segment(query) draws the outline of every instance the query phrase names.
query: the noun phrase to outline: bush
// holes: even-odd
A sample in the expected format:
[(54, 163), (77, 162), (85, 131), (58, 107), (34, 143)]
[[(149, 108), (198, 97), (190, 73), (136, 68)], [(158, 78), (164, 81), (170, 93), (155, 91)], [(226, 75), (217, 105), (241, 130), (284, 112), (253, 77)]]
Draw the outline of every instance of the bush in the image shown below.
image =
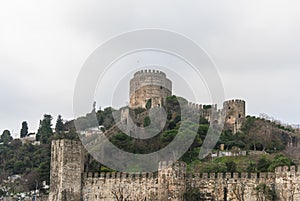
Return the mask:
[(194, 188), (192, 189), (188, 189), (184, 194), (184, 199), (188, 201), (199, 201), (203, 200), (203, 196), (204, 197), (202, 193), (201, 193), (199, 189)]
[(283, 166), (289, 166), (294, 165), (296, 164), (292, 161), (293, 160), (289, 158), (282, 155), (277, 155), (274, 159), (270, 165), (268, 169), (268, 171), (274, 171), (276, 167)]
[(226, 164), (227, 172), (236, 172), (237, 170), (237, 166), (235, 162), (233, 161), (229, 161), (224, 164)]
[(270, 165), (271, 165), (271, 161), (266, 158), (267, 157), (263, 157), (259, 159), (257, 166), (257, 170), (260, 172), (267, 172)]

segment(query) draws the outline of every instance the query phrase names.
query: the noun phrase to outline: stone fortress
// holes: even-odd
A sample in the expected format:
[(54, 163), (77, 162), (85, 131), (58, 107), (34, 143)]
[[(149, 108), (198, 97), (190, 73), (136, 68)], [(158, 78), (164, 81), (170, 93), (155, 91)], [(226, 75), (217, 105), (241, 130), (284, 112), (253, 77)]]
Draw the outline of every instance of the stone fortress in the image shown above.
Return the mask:
[[(165, 73), (160, 71), (154, 70), (142, 70), (135, 73), (133, 78), (130, 81), (130, 97), (129, 108), (142, 108), (159, 106), (164, 105), (167, 98), (172, 95), (172, 82), (167, 78)], [(245, 118), (246, 112), (245, 110), (246, 104), (244, 100), (228, 100), (223, 103), (223, 107), (226, 111), (225, 127), (231, 130), (235, 133), (241, 129), (242, 122)], [(213, 105), (206, 106), (201, 104), (189, 103), (190, 107), (198, 110), (203, 117), (210, 121), (210, 116), (213, 111), (217, 112), (218, 110), (217, 105), (213, 104)], [(125, 112), (123, 111), (125, 118), (127, 114), (128, 116), (128, 111)]]
[[(57, 140), (52, 142), (51, 149), (51, 159), (50, 186), (49, 201), (96, 201), (104, 200), (109, 201), (113, 200), (132, 201), (165, 201), (169, 200), (178, 201), (183, 201), (185, 192), (189, 189), (199, 189), (202, 194), (201, 200), (232, 200), (243, 201), (266, 200), (267, 193), (259, 191), (260, 186), (266, 185), (268, 189), (275, 190), (279, 196), (280, 200), (300, 200), (300, 168), (292, 167), (278, 167), (275, 172), (265, 173), (233, 173), (187, 174), (185, 162), (161, 162), (158, 166), (158, 172), (154, 173), (126, 173), (114, 172), (110, 173), (84, 172), (84, 159), (87, 153), (80, 142), (68, 140)], [(144, 108), (149, 107), (160, 106), (164, 104), (168, 96), (172, 95), (172, 83), (163, 72), (150, 70), (146, 70), (135, 73), (133, 78), (130, 82), (130, 102), (129, 107), (135, 108), (140, 107)], [(223, 108), (226, 108), (226, 126), (235, 132), (239, 130), (245, 117), (245, 101), (241, 100), (230, 100), (224, 102)], [(189, 102), (189, 106), (200, 110), (202, 115), (209, 120), (209, 114), (211, 110), (217, 110), (217, 105), (212, 105), (208, 107)]]

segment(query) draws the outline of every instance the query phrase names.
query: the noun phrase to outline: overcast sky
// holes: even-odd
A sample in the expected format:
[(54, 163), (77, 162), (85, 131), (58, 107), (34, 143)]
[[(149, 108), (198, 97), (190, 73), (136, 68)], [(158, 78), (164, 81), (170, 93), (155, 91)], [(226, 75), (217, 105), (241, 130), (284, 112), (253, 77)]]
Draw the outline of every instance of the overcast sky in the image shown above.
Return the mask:
[[(0, 1), (0, 132), (9, 128), (15, 135), (19, 134), (22, 120), (28, 121), (30, 131), (36, 132), (40, 120), (45, 113), (52, 114), (55, 120), (58, 114), (62, 115), (64, 119), (71, 119), (73, 115), (72, 107), (74, 86), (81, 67), (86, 59), (98, 46), (111, 37), (117, 34), (135, 29), (150, 28), (162, 28), (180, 33), (188, 37), (205, 49), (217, 65), (225, 90), (226, 99), (241, 98), (247, 100), (247, 110), (249, 114), (256, 115), (260, 113), (266, 113), (282, 121), (296, 124), (300, 122), (299, 116), (300, 110), (300, 97), (298, 88), (300, 84), (300, 55), (300, 1), (277, 0), (225, 1), (206, 1), (202, 0), (178, 1), (174, 0), (130, 1), (70, 1), (60, 1), (56, 0), (42, 1), (35, 0), (21, 1)], [(99, 105), (103, 107), (106, 103), (97, 100)]]

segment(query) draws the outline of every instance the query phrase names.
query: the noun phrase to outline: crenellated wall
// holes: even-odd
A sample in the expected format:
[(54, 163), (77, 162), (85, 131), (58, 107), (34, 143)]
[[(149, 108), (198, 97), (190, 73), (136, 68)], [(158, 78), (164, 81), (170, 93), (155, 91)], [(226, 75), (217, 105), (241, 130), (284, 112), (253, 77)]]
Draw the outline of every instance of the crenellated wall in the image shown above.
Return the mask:
[(51, 183), (50, 188), (49, 201), (75, 201), (83, 200), (85, 201), (116, 200), (120, 198), (137, 201), (143, 200), (147, 201), (162, 200), (182, 201), (185, 200), (184, 194), (191, 189), (198, 189), (202, 197), (201, 199), (208, 200), (254, 201), (259, 200), (273, 200), (272, 196), (276, 194), (278, 201), (283, 201), (287, 200), (296, 201), (300, 200), (300, 167), (280, 167), (276, 168), (275, 172), (261, 173), (203, 173), (187, 174), (186, 169), (186, 164), (182, 162), (162, 162), (158, 164), (158, 172), (156, 173), (91, 173), (87, 173), (83, 172), (83, 151), (81, 143), (68, 140), (57, 140), (52, 142), (51, 151)]
[(151, 173), (121, 173), (116, 173), (85, 173), (83, 179), (83, 200), (95, 201), (100, 200), (116, 200), (121, 197), (127, 200), (134, 200), (138, 201), (143, 200), (157, 200), (158, 196), (158, 190), (159, 186), (158, 183), (158, 178)]
[(188, 107), (195, 110), (203, 117), (210, 122), (212, 116), (211, 116), (213, 112), (217, 112), (218, 110), (217, 105), (215, 104), (209, 105), (195, 104), (197, 103), (188, 102)]
[(188, 175), (186, 182), (190, 188), (194, 188), (198, 189), (203, 194), (204, 198), (208, 199), (217, 200), (225, 200), (225, 196), (227, 200), (248, 200), (246, 201), (256, 200), (259, 195), (257, 188), (260, 185), (266, 184), (269, 190), (274, 183), (274, 173), (221, 173), (204, 173), (202, 174), (198, 174)]
[(223, 121), (225, 124), (225, 129), (228, 129), (233, 131), (233, 133), (237, 133), (241, 128), (242, 124), (245, 119), (246, 115), (246, 102), (243, 100), (236, 99), (234, 100), (230, 100), (224, 101), (222, 110), (218, 109), (218, 108), (216, 104), (210, 105), (210, 107), (205, 107), (205, 106), (201, 104), (197, 104), (190, 102), (188, 103), (188, 107), (189, 107), (196, 110), (200, 112), (200, 115), (206, 119), (210, 122), (212, 118), (211, 114), (214, 112), (216, 114), (221, 111), (225, 112), (225, 122)]
[(281, 167), (276, 168), (275, 173), (275, 177), (276, 191), (281, 200), (292, 200), (296, 201), (300, 200), (300, 166), (297, 167), (293, 166), (289, 167), (285, 166)]

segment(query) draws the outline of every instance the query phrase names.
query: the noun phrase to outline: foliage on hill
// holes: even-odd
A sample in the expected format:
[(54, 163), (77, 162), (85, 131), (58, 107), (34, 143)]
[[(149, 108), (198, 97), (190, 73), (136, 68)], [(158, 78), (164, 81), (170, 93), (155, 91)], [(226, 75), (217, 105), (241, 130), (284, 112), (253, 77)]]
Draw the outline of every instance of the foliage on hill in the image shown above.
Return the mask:
[(295, 164), (291, 159), (281, 154), (272, 154), (274, 155), (267, 154), (263, 154), (259, 156), (255, 155), (242, 156), (232, 157), (220, 157), (202, 161), (197, 161), (199, 160), (194, 161), (188, 165), (189, 171), (194, 172), (219, 172), (223, 173), (228, 172), (270, 172), (274, 171), (276, 167), (281, 166), (290, 166)]
[[(57, 132), (53, 133), (52, 128), (52, 119), (51, 115), (44, 115), (44, 119), (40, 121), (40, 126), (38, 130), (37, 138), (39, 138), (42, 144), (38, 145), (34, 145), (30, 143), (24, 143), (23, 145), (20, 139), (13, 139), (9, 131), (5, 130), (1, 136), (0, 142), (4, 142), (0, 146), (0, 185), (8, 176), (15, 175), (23, 175), (22, 188), (20, 189), (27, 190), (34, 190), (37, 183), (40, 188), (42, 182), (46, 180), (49, 185), (50, 177), (50, 144), (53, 139), (59, 139), (64, 138), (71, 139), (78, 139), (78, 136), (76, 132), (71, 130), (67, 132)], [(21, 134), (23, 133), (21, 130)]]
[(0, 166), (1, 172), (0, 177), (0, 181), (6, 180), (8, 176), (17, 174), (24, 175), (25, 178), (27, 178), (26, 186), (31, 190), (35, 189), (36, 181), (40, 184), (38, 185), (41, 186), (42, 181), (49, 181), (50, 165), (50, 148), (48, 144), (43, 144), (39, 146), (34, 145), (30, 144), (22, 144), (21, 140), (16, 139), (7, 144), (0, 145), (0, 155), (1, 161)]

